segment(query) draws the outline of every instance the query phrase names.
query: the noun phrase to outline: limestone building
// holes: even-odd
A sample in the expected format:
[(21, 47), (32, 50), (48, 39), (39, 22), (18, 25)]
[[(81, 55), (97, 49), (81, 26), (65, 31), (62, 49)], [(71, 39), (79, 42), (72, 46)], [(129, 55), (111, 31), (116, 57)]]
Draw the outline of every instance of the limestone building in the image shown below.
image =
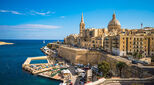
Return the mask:
[(78, 34), (72, 34), (68, 36), (64, 39), (64, 43), (68, 45), (75, 46), (88, 49), (92, 49), (103, 50), (109, 53), (120, 56), (125, 56), (129, 54), (138, 53), (142, 54), (143, 57), (153, 56), (154, 54), (154, 28), (148, 27), (142, 28), (141, 26), (141, 29), (122, 29), (121, 26), (120, 22), (116, 19), (116, 14), (114, 13), (111, 20), (108, 24), (107, 28), (98, 29), (94, 28), (86, 29), (83, 17), (83, 12), (82, 14), (81, 21), (79, 26), (80, 28), (80, 33)]

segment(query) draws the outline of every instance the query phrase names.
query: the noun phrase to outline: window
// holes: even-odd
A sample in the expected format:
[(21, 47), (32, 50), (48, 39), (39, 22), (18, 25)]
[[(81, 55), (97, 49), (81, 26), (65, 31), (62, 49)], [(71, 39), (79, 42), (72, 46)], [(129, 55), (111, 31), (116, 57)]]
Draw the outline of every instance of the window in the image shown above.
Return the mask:
[(142, 40), (142, 38), (139, 39)]
[(143, 42), (140, 42), (141, 46)]

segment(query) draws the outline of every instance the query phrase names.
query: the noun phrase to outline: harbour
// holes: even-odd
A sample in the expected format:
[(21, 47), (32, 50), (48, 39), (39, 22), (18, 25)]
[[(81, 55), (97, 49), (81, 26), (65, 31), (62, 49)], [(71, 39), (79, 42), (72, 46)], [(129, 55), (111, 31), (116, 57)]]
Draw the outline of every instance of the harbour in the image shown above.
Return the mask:
[[(1, 41), (15, 43), (12, 45), (1, 45), (0, 48), (0, 58), (1, 56), (0, 63), (0, 84), (3, 85), (36, 85), (58, 85), (62, 82), (50, 78), (44, 77), (37, 75), (33, 75), (29, 72), (22, 69), (22, 65), (28, 57), (33, 57), (42, 56), (46, 56), (40, 50), (41, 47), (45, 45), (45, 44), (42, 43), (43, 40), (0, 40)], [(55, 40), (46, 40), (46, 42), (52, 42)], [(8, 50), (9, 48), (9, 52)]]
[(59, 1), (55, 0), (9, 0), (0, 0), (0, 85), (154, 85), (154, 17), (154, 13), (153, 0), (143, 0), (139, 1), (135, 0), (109, 0), (63, 0)]

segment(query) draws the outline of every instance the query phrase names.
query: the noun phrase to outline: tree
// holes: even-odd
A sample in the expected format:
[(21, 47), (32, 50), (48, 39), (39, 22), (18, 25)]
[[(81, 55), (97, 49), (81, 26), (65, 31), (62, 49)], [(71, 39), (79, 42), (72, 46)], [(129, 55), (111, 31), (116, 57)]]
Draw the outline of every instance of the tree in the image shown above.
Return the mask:
[(140, 58), (138, 59), (142, 58), (142, 54), (138, 54), (137, 57), (138, 58)]
[(104, 77), (106, 77), (106, 76), (108, 73), (110, 69), (109, 63), (105, 61), (103, 61), (99, 64), (98, 65), (99, 72), (102, 72)]
[(116, 66), (118, 69), (120, 73), (120, 76), (121, 78), (122, 70), (126, 65), (126, 63), (124, 62), (118, 62), (116, 65)]

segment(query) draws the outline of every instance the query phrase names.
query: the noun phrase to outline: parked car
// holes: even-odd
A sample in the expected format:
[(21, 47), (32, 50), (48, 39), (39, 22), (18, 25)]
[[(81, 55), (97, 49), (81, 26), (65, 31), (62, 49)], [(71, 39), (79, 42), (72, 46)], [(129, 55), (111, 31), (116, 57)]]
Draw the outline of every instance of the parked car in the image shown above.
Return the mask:
[(138, 61), (139, 63), (144, 64), (149, 64), (147, 62), (143, 61)]
[(136, 60), (132, 60), (132, 64), (135, 64), (140, 63)]

